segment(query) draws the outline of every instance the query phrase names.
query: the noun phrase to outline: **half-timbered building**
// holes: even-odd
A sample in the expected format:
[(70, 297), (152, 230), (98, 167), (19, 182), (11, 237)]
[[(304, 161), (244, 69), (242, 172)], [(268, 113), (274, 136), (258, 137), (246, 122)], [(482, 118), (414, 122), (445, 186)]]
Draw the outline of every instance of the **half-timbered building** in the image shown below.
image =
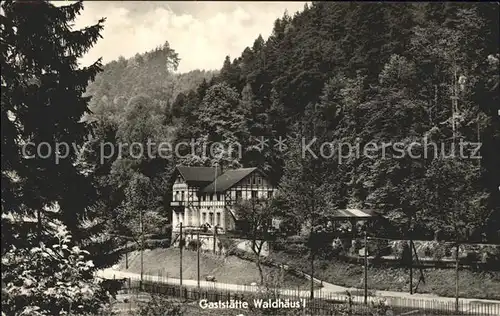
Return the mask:
[(175, 179), (172, 189), (172, 228), (175, 235), (179, 230), (181, 222), (184, 229), (198, 229), (202, 227), (217, 227), (218, 234), (237, 229), (238, 218), (234, 211), (234, 204), (239, 200), (255, 198), (271, 198), (274, 193), (275, 188), (264, 174), (257, 168), (244, 168), (223, 170), (213, 167), (196, 167), (178, 166), (173, 175)]

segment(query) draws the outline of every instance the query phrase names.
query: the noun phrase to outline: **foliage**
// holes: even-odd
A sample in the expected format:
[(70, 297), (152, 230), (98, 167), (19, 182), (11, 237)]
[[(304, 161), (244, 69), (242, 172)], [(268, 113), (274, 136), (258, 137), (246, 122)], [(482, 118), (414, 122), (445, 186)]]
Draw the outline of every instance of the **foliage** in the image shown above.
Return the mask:
[(227, 256), (232, 255), (237, 248), (237, 242), (232, 238), (223, 235), (219, 235), (218, 238), (218, 246), (220, 250), (224, 249), (225, 251), (225, 255)]
[(384, 299), (379, 299), (379, 300), (371, 302), (371, 307), (370, 305), (371, 310), (370, 312), (372, 316), (383, 316), (388, 315), (391, 310), (387, 303)]
[(378, 257), (389, 255), (391, 251), (388, 240), (382, 239), (377, 239), (373, 240), (368, 240), (367, 244), (368, 254), (373, 256)]
[(264, 247), (269, 241), (269, 231), (272, 226), (272, 221), (274, 214), (272, 200), (262, 199), (254, 199), (241, 201), (235, 205), (235, 213), (237, 214), (237, 218), (243, 223), (242, 229), (245, 235), (250, 239), (251, 245), (251, 249), (255, 256), (255, 262), (259, 271), (260, 277), (260, 283), (264, 284), (264, 276), (261, 264), (261, 257)]
[[(93, 108), (100, 117), (108, 116), (113, 123), (99, 123), (132, 141), (145, 141), (138, 135), (178, 142), (194, 139), (196, 146), (221, 140), (226, 148), (237, 143), (242, 146), (243, 158), (223, 151), (219, 160), (201, 156), (200, 150), (180, 159), (133, 162), (122, 159), (113, 166), (113, 172), (126, 182), (131, 179), (120, 175), (132, 174), (131, 169), (147, 176), (151, 181), (151, 192), (157, 186), (156, 201), (168, 188), (168, 175), (175, 164), (206, 166), (219, 162), (225, 166), (261, 167), (282, 190), (282, 229), (288, 234), (298, 233), (302, 223), (309, 229), (319, 229), (312, 221), (322, 223), (331, 208), (375, 208), (391, 222), (390, 228), (380, 227), (380, 234), (402, 236), (412, 232), (414, 239), (427, 239), (442, 229), (443, 238), (481, 241), (498, 239), (500, 215), (496, 180), (499, 176), (497, 165), (499, 130), (498, 116), (492, 105), (498, 101), (498, 6), (488, 3), (472, 6), (459, 3), (410, 4), (406, 5), (365, 3), (345, 4), (315, 2), (293, 16), (285, 14), (275, 21), (270, 37), (266, 41), (260, 36), (235, 59), (226, 57), (218, 74), (200, 71), (177, 76), (171, 72), (180, 58), (168, 44), (128, 60), (122, 58), (109, 64), (88, 91), (93, 97)], [(433, 154), (433, 144), (411, 145), (424, 139), (446, 147), (445, 154), (462, 142), (482, 142), (481, 160), (444, 157), (440, 148)], [(329, 157), (312, 157), (307, 151), (303, 157), (302, 138), (306, 144), (315, 137), (312, 152), (318, 153), (322, 142), (331, 143), (336, 151)], [(109, 207), (124, 201), (122, 181), (103, 181), (117, 199)], [(372, 142), (378, 145), (371, 158), (363, 154), (348, 153), (345, 143), (361, 148)], [(145, 93), (145, 113), (135, 116), (126, 105)], [(270, 140), (269, 147), (259, 150), (252, 146), (260, 135)], [(286, 148), (278, 149), (272, 141), (282, 136), (286, 141)], [(397, 156), (411, 149), (420, 157)], [(400, 148), (382, 148), (384, 143), (400, 143)]]
[[(132, 98), (129, 102), (125, 112), (125, 119), (119, 123), (116, 129), (116, 138), (117, 144), (121, 143), (129, 146), (125, 152), (119, 154), (110, 166), (109, 176), (104, 175), (104, 185), (110, 186), (112, 191), (122, 193), (112, 196), (116, 198), (110, 200), (105, 203), (110, 208), (113, 215), (112, 219), (114, 229), (120, 234), (134, 237), (137, 241), (142, 233), (161, 233), (167, 226), (167, 219), (164, 215), (164, 199), (169, 187), (171, 161), (159, 157), (158, 144), (172, 137), (170, 129), (164, 123), (164, 113), (160, 106), (154, 105), (148, 96), (140, 95)], [(141, 145), (132, 148), (133, 143)], [(142, 211), (142, 224), (140, 216)], [(137, 149), (136, 153), (131, 149)]]
[(199, 247), (200, 249), (203, 243), (202, 242), (202, 241), (197, 240), (193, 239), (188, 242), (187, 249), (191, 250), (192, 251), (196, 251)]
[[(317, 259), (315, 266), (315, 274), (318, 279), (338, 285), (363, 289), (364, 271), (362, 264), (345, 262), (341, 260)], [(491, 299), (499, 299), (500, 275), (498, 271), (472, 271), (468, 269), (461, 269), (459, 277), (459, 285), (460, 297)], [(407, 267), (393, 267), (368, 265), (368, 288), (374, 290), (399, 291), (409, 291), (409, 279)], [(455, 297), (455, 271), (452, 264), (452, 268), (427, 268), (423, 270), (425, 282), (418, 285), (418, 293), (429, 293), (442, 296)], [(268, 259), (272, 260), (275, 264), (286, 263), (291, 271), (295, 270), (307, 273), (310, 271), (310, 260), (305, 256), (299, 256), (280, 251), (274, 251)], [(414, 285), (418, 282), (419, 273), (414, 273)]]
[[(57, 214), (43, 211), (45, 206), (57, 202), (62, 210), (56, 215), (73, 231), (75, 242), (86, 237), (84, 232), (76, 233), (79, 220), (86, 211), (88, 216), (94, 215), (87, 208), (95, 202), (95, 192), (91, 180), (79, 158), (80, 150), (91, 130), (90, 124), (78, 120), (90, 111), (88, 107), (89, 98), (81, 96), (88, 84), (102, 68), (99, 61), (86, 68), (78, 67), (77, 59), (93, 46), (100, 37), (104, 19), (99, 20), (97, 24), (78, 30), (71, 28), (72, 22), (83, 8), (82, 2), (57, 7), (47, 1), (39, 2), (5, 1), (2, 5), (2, 52), (1, 56), (2, 78), (2, 212), (11, 212), (49, 218)], [(44, 158), (36, 153), (36, 146), (45, 142), (50, 146), (48, 155)], [(59, 143), (69, 145), (64, 149), (55, 145)], [(22, 147), (29, 141), (35, 146)]]
[(139, 310), (137, 315), (144, 316), (182, 316), (185, 308), (179, 303), (175, 302), (168, 298), (164, 296), (160, 295), (151, 295), (150, 299), (146, 302), (141, 302), (139, 305)]
[(94, 269), (112, 265), (119, 257), (115, 250), (117, 243), (106, 231), (107, 221), (106, 214), (99, 213), (98, 200), (101, 193), (97, 190), (92, 176), (93, 166), (83, 160), (86, 142), (94, 128), (88, 119), (90, 97), (83, 96), (87, 86), (101, 70), (100, 59), (87, 67), (80, 67), (78, 61), (100, 38), (104, 20), (78, 30), (74, 28), (74, 21), (84, 7), (80, 1), (58, 7), (47, 1), (2, 1), (1, 6), (1, 62), (2, 179), (2, 310), (7, 314), (53, 315), (63, 313), (86, 315), (96, 312), (107, 300), (107, 294), (93, 275)]
[[(143, 231), (144, 235), (155, 234), (166, 234), (169, 220), (165, 207), (169, 204), (170, 174), (175, 164), (175, 157), (161, 144), (173, 142), (178, 129), (176, 125), (180, 115), (184, 116), (191, 111), (184, 109), (179, 109), (177, 99), (182, 100), (189, 91), (212, 77), (213, 72), (196, 70), (188, 73), (178, 74), (173, 73), (181, 60), (170, 44), (167, 42), (151, 51), (139, 54), (130, 59), (120, 58), (105, 65), (103, 70), (87, 88), (86, 94), (92, 97), (90, 104), (92, 112), (88, 117), (97, 126), (89, 145), (89, 149), (84, 158), (87, 164), (94, 166), (93, 179), (99, 192), (99, 204), (95, 210), (107, 215), (110, 224), (108, 229), (115, 234), (133, 237), (137, 243), (141, 233), (138, 207), (143, 209)], [(133, 188), (140, 182), (141, 190)], [(143, 149), (141, 154), (139, 146)]]
[(73, 243), (67, 229), (60, 221), (46, 223), (47, 227), (56, 242), (46, 244), (42, 243), (38, 246), (29, 248), (17, 248), (11, 245), (2, 257), (2, 312), (11, 315), (65, 315), (69, 314), (76, 315), (94, 315), (108, 304), (108, 296), (101, 286), (101, 281), (94, 278), (93, 272), (95, 268), (93, 262), (88, 259), (89, 252), (82, 249)]

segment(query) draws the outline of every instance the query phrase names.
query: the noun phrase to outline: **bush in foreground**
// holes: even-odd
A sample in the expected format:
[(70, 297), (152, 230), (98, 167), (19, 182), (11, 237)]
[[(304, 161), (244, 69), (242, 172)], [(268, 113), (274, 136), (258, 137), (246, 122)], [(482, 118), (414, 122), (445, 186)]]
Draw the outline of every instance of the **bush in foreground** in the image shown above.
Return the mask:
[(2, 315), (29, 315), (33, 316), (52, 315), (97, 315), (109, 302), (109, 296), (102, 286), (102, 281), (94, 278), (93, 273), (95, 269), (92, 261), (85, 259), (90, 254), (76, 246), (71, 246), (71, 238), (65, 226), (58, 222), (53, 222), (48, 225), (57, 241), (49, 245), (41, 243), (38, 247), (22, 248), (10, 247), (2, 257)]

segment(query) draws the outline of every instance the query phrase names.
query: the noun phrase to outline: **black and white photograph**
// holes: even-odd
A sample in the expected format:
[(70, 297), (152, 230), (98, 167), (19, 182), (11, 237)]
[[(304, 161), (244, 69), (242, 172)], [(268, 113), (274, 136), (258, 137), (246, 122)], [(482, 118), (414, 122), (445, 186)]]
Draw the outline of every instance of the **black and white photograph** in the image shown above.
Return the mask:
[(5, 0), (0, 2), (1, 88), (1, 267), (2, 281), (1, 316), (441, 316), (500, 316), (500, 6), (498, 2), (178, 1), (85, 1)]

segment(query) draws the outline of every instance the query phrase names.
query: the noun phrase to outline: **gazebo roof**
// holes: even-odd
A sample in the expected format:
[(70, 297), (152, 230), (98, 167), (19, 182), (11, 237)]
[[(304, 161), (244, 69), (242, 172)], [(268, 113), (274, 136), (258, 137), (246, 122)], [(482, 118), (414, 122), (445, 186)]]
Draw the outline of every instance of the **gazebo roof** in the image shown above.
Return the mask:
[(374, 219), (379, 217), (381, 216), (374, 211), (375, 210), (361, 209), (335, 209), (330, 211), (327, 215), (330, 218), (334, 220), (350, 220), (354, 219), (363, 220)]

